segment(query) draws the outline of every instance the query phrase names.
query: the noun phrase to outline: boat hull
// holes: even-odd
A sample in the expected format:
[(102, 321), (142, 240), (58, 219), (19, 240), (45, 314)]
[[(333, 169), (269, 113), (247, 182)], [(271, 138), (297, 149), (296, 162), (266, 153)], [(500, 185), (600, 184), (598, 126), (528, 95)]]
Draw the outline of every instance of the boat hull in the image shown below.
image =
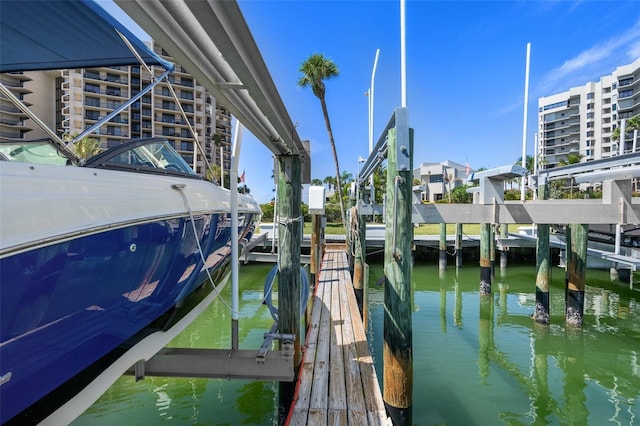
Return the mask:
[[(35, 422), (34, 411), (29, 408), (109, 353), (138, 335), (163, 327), (162, 320), (209, 276), (215, 279), (229, 261), (231, 250), (231, 229), (229, 192), (210, 183), (180, 177), (142, 176), (114, 171), (1, 162), (0, 169), (2, 180), (0, 270), (0, 419), (4, 423), (12, 419)], [(259, 215), (259, 205), (243, 197), (238, 215), (238, 235), (240, 239), (249, 238)]]

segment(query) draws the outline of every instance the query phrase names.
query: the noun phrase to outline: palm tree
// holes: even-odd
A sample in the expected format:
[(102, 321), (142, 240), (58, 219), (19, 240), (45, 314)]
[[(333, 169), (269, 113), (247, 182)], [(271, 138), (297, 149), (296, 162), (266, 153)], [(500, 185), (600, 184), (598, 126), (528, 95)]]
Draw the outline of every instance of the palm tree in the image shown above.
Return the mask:
[[(636, 130), (640, 131), (640, 114), (627, 120), (625, 127), (625, 132), (632, 132)], [(621, 132), (620, 127), (616, 127), (613, 132), (611, 138), (613, 140), (619, 140), (621, 135), (620, 134)]]
[(579, 153), (568, 153), (566, 159), (559, 160), (559, 164), (563, 166), (567, 165), (580, 163), (580, 162), (583, 157), (583, 155)]
[(317, 186), (321, 186), (323, 183), (323, 181), (317, 178), (315, 178), (311, 180), (311, 185)]
[(339, 75), (339, 71), (335, 63), (330, 59), (319, 53), (314, 53), (305, 60), (301, 65), (299, 70), (302, 74), (298, 81), (298, 86), (303, 87), (310, 86), (313, 93), (320, 101), (325, 122), (331, 146), (333, 153), (336, 170), (336, 185), (338, 192), (341, 214), (343, 226), (346, 226), (346, 222), (342, 194), (342, 187), (340, 177), (340, 171), (338, 158), (325, 100), (325, 95), (326, 89), (324, 81), (325, 80)]
[(335, 177), (331, 176), (328, 176), (324, 178), (323, 182), (326, 184), (327, 184), (328, 190), (331, 191), (331, 188), (335, 186)]

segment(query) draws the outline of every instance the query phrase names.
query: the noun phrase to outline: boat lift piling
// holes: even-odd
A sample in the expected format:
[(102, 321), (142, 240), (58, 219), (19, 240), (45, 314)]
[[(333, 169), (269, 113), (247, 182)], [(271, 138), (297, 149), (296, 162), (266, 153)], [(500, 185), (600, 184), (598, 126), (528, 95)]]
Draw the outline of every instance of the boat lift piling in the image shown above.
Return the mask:
[(446, 238), (446, 223), (440, 223), (439, 244), (439, 263), (438, 263), (440, 271), (446, 270), (447, 266), (447, 261)]
[(456, 268), (462, 267), (462, 260), (463, 262), (462, 253), (462, 244), (463, 224), (461, 223), (456, 223), (455, 242), (456, 264)]
[[(551, 263), (549, 241), (549, 234), (550, 228), (549, 224), (537, 224), (536, 257), (536, 274), (535, 291), (536, 303), (533, 318), (535, 322), (542, 324), (550, 324), (549, 287), (551, 276)], [(544, 184), (538, 188), (538, 199), (543, 200), (548, 199), (548, 185)]]

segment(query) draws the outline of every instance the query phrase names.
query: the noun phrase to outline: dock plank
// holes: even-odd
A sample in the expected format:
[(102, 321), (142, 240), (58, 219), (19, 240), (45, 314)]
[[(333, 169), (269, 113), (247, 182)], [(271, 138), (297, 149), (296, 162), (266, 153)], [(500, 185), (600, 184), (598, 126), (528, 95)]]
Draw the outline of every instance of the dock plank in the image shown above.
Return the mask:
[(286, 425), (392, 425), (386, 414), (383, 400), (354, 293), (344, 247), (325, 248), (312, 305), (311, 321), (308, 329), (295, 397)]

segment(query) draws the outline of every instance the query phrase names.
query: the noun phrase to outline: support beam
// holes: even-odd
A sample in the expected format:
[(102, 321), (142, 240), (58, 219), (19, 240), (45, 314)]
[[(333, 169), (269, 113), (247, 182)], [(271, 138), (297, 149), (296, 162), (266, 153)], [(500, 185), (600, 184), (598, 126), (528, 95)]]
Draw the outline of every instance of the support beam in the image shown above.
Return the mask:
[(456, 268), (462, 267), (463, 258), (462, 257), (462, 244), (463, 224), (458, 222), (456, 225), (455, 247), (456, 255)]
[[(550, 226), (547, 224), (537, 224), (536, 255), (536, 287), (535, 291), (536, 303), (533, 318), (535, 322), (546, 325), (550, 323), (549, 287), (551, 276), (550, 249), (549, 242)], [(543, 183), (538, 190), (540, 199), (546, 199), (548, 196), (548, 186)]]
[[(294, 342), (294, 367), (296, 372), (301, 362), (300, 329), (301, 322), (300, 307), (301, 288), (300, 275), (300, 245), (302, 229), (301, 212), (301, 162), (299, 156), (277, 156), (278, 168), (278, 210), (279, 214), (278, 233), (278, 274), (279, 309), (278, 324), (280, 333), (297, 335)], [(290, 382), (280, 382), (279, 389), (279, 411), (284, 417), (294, 395), (295, 387), (295, 381)]]
[(490, 252), (491, 224), (487, 223), (482, 223), (480, 226), (480, 295), (491, 295), (491, 275)]
[(402, 112), (404, 116), (404, 128), (400, 130), (400, 120), (396, 120), (396, 128), (389, 130), (386, 198), (386, 212), (387, 224), (385, 234), (385, 255), (384, 272), (385, 276), (384, 297), (383, 386), (384, 390), (383, 395), (386, 407), (394, 425), (412, 425), (413, 387), (413, 356), (412, 333), (411, 288), (411, 247), (413, 239), (413, 228), (411, 220), (412, 164), (403, 171), (399, 170), (397, 155), (403, 149), (409, 153), (413, 151), (413, 133), (406, 125), (406, 109), (400, 107), (396, 112), (396, 117)]
[(571, 224), (567, 226), (566, 239), (566, 251), (567, 255), (566, 270), (566, 321), (567, 325), (581, 327), (583, 322), (584, 310), (584, 300), (586, 277), (586, 272), (588, 232), (588, 225), (580, 224)]
[(447, 262), (446, 239), (446, 223), (440, 223), (439, 246), (439, 270), (446, 270), (447, 266)]

